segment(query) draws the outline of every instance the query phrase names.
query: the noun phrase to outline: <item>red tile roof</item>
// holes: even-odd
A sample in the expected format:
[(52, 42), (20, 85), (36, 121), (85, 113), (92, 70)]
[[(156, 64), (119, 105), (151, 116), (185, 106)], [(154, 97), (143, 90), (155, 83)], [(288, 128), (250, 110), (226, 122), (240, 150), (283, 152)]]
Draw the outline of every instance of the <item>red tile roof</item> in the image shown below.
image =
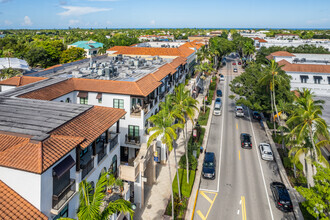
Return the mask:
[(161, 85), (160, 79), (161, 80), (168, 75), (176, 73), (176, 68), (182, 64), (186, 64), (186, 59), (182, 57), (177, 57), (170, 63), (165, 64), (153, 73), (149, 74), (138, 80), (134, 82), (126, 81), (103, 80), (97, 79), (72, 78), (28, 93), (18, 96), (24, 98), (36, 99), (43, 100), (52, 100), (74, 91), (82, 91), (102, 93), (119, 94), (123, 94), (146, 97), (148, 95), (155, 89)]
[(0, 179), (0, 219), (5, 220), (13, 219), (26, 220), (32, 220), (30, 219), (39, 220), (48, 220), (48, 217), (30, 203), (11, 188), (3, 182)]
[(292, 64), (285, 60), (282, 60), (277, 63), (280, 65), (285, 65), (281, 68), (285, 71), (290, 72), (298, 72), (315, 73), (325, 73), (330, 74), (330, 66), (328, 65), (323, 65), (305, 64)]
[(197, 50), (201, 48), (204, 44), (204, 43), (199, 42), (196, 40), (189, 42), (184, 43), (186, 44), (181, 45), (181, 47), (196, 48)]
[(8, 79), (1, 81), (0, 80), (0, 85), (4, 85), (15, 86), (23, 86), (32, 83), (37, 82), (48, 78), (43, 77), (39, 77), (25, 76), (15, 76)]
[(46, 170), (68, 153), (80, 144), (82, 148), (86, 147), (127, 113), (122, 109), (95, 106), (68, 122), (51, 132), (49, 138), (41, 142), (33, 141), (28, 136), (22, 137), (17, 134), (1, 133), (0, 138), (1, 149), (0, 150), (0, 166), (13, 168), (40, 174)]
[(113, 54), (133, 55), (137, 55), (158, 56), (172, 56), (177, 57), (179, 56), (187, 58), (189, 56), (194, 53), (194, 50), (185, 47), (173, 48), (166, 48), (138, 47), (118, 46), (116, 46), (106, 50), (114, 52)]
[(270, 54), (274, 57), (276, 56), (289, 57), (294, 57), (295, 55), (286, 51), (277, 51)]
[(70, 136), (79, 137), (83, 137), (86, 139), (81, 143), (81, 147), (84, 148), (86, 147), (115, 123), (126, 114), (125, 110), (121, 109), (96, 106), (95, 106), (89, 110), (85, 113), (77, 117), (71, 121), (63, 125), (52, 132), (52, 134)]
[(256, 40), (260, 42), (261, 43), (267, 43), (267, 41), (263, 39), (256, 37), (258, 38), (254, 38), (254, 40)]

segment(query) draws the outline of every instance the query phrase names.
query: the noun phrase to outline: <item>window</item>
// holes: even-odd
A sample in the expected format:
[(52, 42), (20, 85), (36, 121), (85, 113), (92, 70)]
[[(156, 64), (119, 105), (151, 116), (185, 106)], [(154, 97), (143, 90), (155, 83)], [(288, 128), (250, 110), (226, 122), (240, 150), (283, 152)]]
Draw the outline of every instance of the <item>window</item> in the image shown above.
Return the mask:
[(80, 151), (80, 158), (81, 158), (88, 153), (88, 149), (92, 146), (90, 145), (84, 149)]
[(316, 84), (320, 84), (322, 79), (323, 79), (322, 76), (314, 76), (314, 83)]
[(328, 84), (330, 84), (330, 77), (328, 77)]
[(129, 125), (129, 128), (128, 135), (134, 137), (138, 137), (139, 135), (139, 126), (137, 126)]
[(98, 101), (98, 103), (102, 103), (102, 98), (99, 98)]
[(116, 108), (124, 109), (124, 100), (122, 99), (113, 99), (113, 107)]
[(67, 103), (71, 103), (71, 102), (70, 98), (67, 98), (65, 102)]
[(67, 218), (68, 216), (68, 205), (66, 205), (58, 215), (53, 218), (53, 220), (56, 220), (62, 218)]
[(80, 104), (88, 104), (88, 98), (80, 98)]
[(309, 77), (306, 75), (300, 75), (301, 83), (307, 83), (307, 81)]

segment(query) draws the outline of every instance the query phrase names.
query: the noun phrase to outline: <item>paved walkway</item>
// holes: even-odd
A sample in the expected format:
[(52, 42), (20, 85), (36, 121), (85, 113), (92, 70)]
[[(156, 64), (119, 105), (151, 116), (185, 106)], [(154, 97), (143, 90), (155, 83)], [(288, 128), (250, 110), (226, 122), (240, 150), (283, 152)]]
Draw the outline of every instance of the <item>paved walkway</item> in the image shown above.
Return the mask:
[[(144, 219), (142, 220), (157, 220), (164, 219), (164, 215), (166, 207), (171, 196), (171, 188), (172, 183), (170, 182), (169, 173), (168, 163), (164, 165), (157, 164), (157, 166), (161, 166), (161, 168), (157, 170), (157, 176), (156, 183), (151, 186), (147, 186), (145, 204), (142, 209), (137, 209), (133, 218), (136, 220)], [(181, 156), (185, 154), (183, 133), (181, 131), (179, 137), (176, 142), (178, 147), (176, 151), (177, 161), (179, 162)], [(170, 162), (171, 172), (172, 182), (176, 173), (175, 164), (174, 151), (171, 151), (168, 159)], [(187, 126), (188, 136), (189, 138), (192, 131), (192, 122), (188, 121)], [(199, 101), (198, 108), (199, 110), (203, 103), (203, 95), (200, 94), (196, 99)], [(188, 84), (185, 88), (190, 89), (191, 85), (192, 84)], [(195, 118), (199, 117), (198, 116), (198, 112), (196, 112)]]

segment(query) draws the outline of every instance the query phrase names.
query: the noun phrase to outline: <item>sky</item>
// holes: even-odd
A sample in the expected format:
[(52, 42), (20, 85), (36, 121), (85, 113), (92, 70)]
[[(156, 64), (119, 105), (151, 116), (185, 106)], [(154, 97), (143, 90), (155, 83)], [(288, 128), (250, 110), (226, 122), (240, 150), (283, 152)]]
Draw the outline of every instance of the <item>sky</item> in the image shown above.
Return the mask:
[(236, 0), (234, 1), (224, 0), (116, 0), (0, 0), (0, 29), (18, 29), (27, 28), (31, 29), (76, 28), (76, 27), (83, 28), (293, 28), (330, 29), (330, 0)]

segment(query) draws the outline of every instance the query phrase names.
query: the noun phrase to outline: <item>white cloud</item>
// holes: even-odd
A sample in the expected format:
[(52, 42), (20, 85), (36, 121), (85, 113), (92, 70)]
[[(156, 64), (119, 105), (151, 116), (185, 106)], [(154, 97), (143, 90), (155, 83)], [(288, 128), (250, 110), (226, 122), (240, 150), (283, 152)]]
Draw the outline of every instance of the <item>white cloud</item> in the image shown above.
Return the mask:
[(24, 26), (28, 26), (32, 25), (32, 23), (31, 19), (27, 16), (24, 17), (24, 22), (21, 24)]
[(0, 0), (0, 3), (5, 3), (10, 1), (12, 0)]
[(151, 25), (155, 25), (156, 21), (155, 23), (155, 20), (151, 20), (150, 23)]
[(72, 26), (73, 26), (80, 23), (80, 22), (81, 21), (72, 19), (70, 20), (69, 21), (69, 25)]
[(66, 10), (66, 11), (59, 13), (58, 14), (58, 15), (65, 16), (77, 16), (84, 15), (92, 13), (104, 11), (108, 11), (112, 9), (110, 8), (102, 8), (90, 7), (72, 6), (62, 6), (60, 7)]
[(11, 25), (12, 23), (12, 22), (8, 20), (4, 20), (4, 24), (7, 25)]

